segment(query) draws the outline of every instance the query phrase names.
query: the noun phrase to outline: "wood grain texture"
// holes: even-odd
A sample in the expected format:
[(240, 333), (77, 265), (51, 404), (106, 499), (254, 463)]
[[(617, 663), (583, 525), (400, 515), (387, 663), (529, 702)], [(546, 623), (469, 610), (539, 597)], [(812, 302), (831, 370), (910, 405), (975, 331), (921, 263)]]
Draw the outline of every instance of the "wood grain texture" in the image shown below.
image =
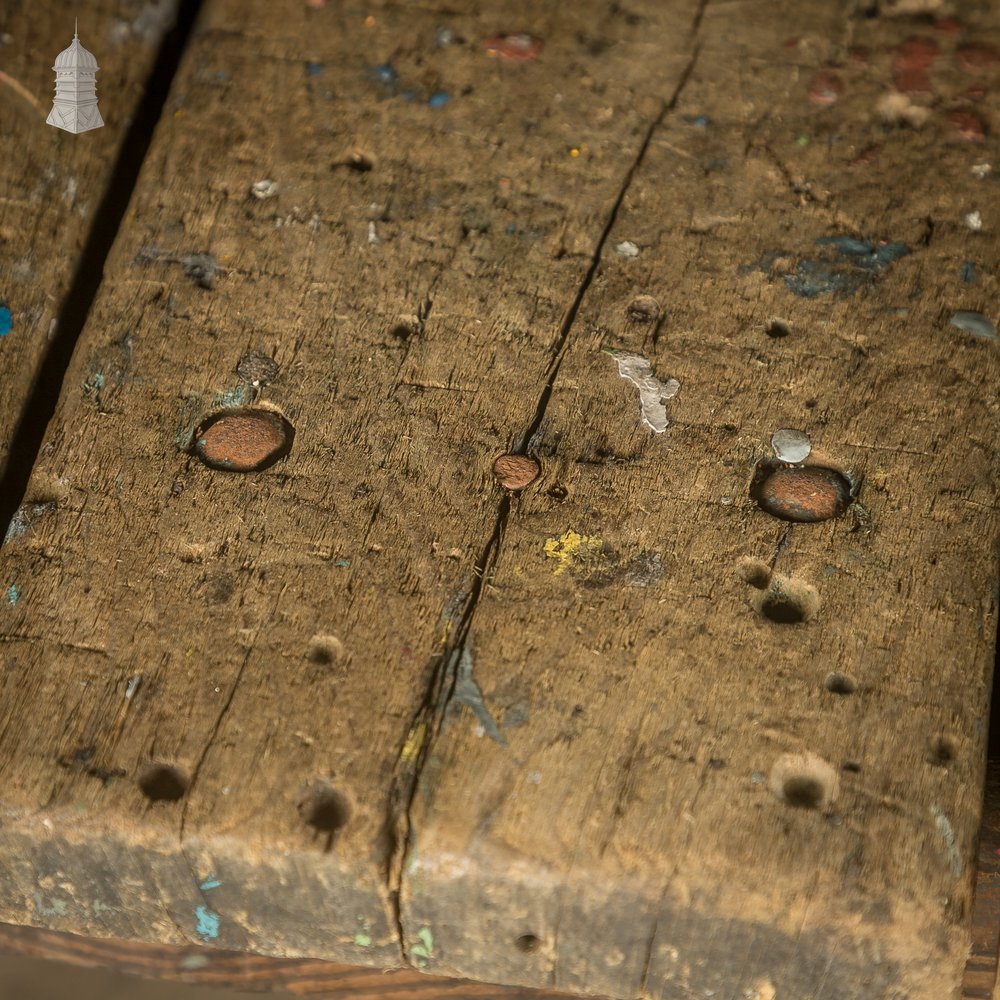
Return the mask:
[(567, 994), (517, 987), (506, 987), (433, 976), (411, 969), (387, 970), (349, 966), (309, 959), (286, 959), (194, 946), (175, 946), (109, 939), (89, 938), (31, 927), (0, 925), (0, 952), (92, 967), (107, 967), (133, 975), (200, 985), (252, 991), (280, 991), (287, 995), (359, 1000), (383, 1000), (392, 996), (416, 1000), (451, 997), (464, 1000), (566, 1000)]
[[(425, 10), (206, 2), (72, 365), (26, 500), (58, 496), (53, 516), (0, 551), (5, 587), (2, 758), (10, 777), (0, 838), (0, 912), (9, 921), (116, 938), (209, 944), (273, 955), (308, 955), (384, 967), (403, 964), (396, 898), (410, 792), (436, 715), (436, 689), (477, 582), (475, 562), (494, 525), (497, 497), (488, 472), (495, 454), (515, 444), (525, 399), (534, 399), (646, 129), (690, 64), (694, 3), (629, 18), (614, 10), (513, 7), (503, 17), (547, 40), (543, 56), (528, 64), (491, 58), (480, 41), (497, 30), (495, 19), (472, 10), (448, 18), (461, 43), (435, 50), (442, 15)], [(248, 477), (208, 469), (187, 452), (195, 429), (207, 416), (234, 404), (278, 407), (295, 427), (294, 447), (284, 463)], [(332, 788), (348, 821), (336, 832), (309, 829), (300, 806), (323, 785)], [(235, 371), (250, 350), (274, 357), (280, 372), (266, 388), (254, 387)], [(413, 962), (426, 967), (436, 955), (429, 929), (413, 928), (427, 955)], [(251, 188), (264, 179), (277, 184), (277, 198), (258, 199)], [(151, 761), (165, 769), (142, 789)], [(650, 41), (650, 23), (667, 42)]]
[[(984, 309), (996, 321), (996, 243), (973, 236), (962, 217), (996, 194), (971, 168), (991, 155), (952, 132), (945, 109), (962, 105), (969, 80), (956, 67), (955, 46), (977, 36), (996, 39), (996, 14), (978, 6), (958, 38), (939, 32), (941, 102), (922, 130), (883, 125), (875, 106), (891, 85), (892, 52), (919, 27), (909, 19), (850, 19), (835, 5), (786, 8), (737, 3), (707, 6), (700, 28), (701, 52), (676, 107), (657, 124), (611, 230), (530, 447), (544, 462), (543, 481), (502, 514), (470, 630), (475, 677), (506, 746), (453, 699), (415, 795), (401, 909), (410, 948), (420, 927), (434, 928), (438, 972), (632, 996), (938, 998), (958, 996), (966, 958), (996, 618), (996, 340), (971, 338), (948, 324), (954, 309)], [(790, 525), (760, 512), (747, 494), (756, 464), (782, 426), (808, 431), (818, 460), (862, 479), (860, 504), (839, 521)], [(621, 378), (607, 348), (648, 356), (656, 378), (681, 381), (662, 438), (641, 423), (636, 388)], [(845, 83), (842, 101), (821, 110), (807, 97), (814, 76), (833, 65)], [(630, 305), (639, 294), (659, 300), (663, 321), (640, 322)], [(799, 624), (762, 615), (766, 600), (801, 607)], [(982, 276), (977, 286), (960, 276), (969, 259)], [(897, 240), (910, 252), (890, 262)]]
[[(0, 9), (0, 133), (4, 138), (4, 154), (0, 168), (0, 298), (12, 312), (13, 330), (0, 339), (0, 476), (5, 470), (13, 434), (56, 326), (88, 234), (111, 177), (120, 146), (143, 95), (143, 87), (155, 59), (162, 25), (142, 16), (137, 4), (118, 0), (83, 0), (73, 5), (16, 0)], [(98, 58), (97, 93), (106, 127), (75, 136), (45, 124), (54, 92), (53, 59), (73, 41), (74, 17), (79, 19), (81, 42)]]

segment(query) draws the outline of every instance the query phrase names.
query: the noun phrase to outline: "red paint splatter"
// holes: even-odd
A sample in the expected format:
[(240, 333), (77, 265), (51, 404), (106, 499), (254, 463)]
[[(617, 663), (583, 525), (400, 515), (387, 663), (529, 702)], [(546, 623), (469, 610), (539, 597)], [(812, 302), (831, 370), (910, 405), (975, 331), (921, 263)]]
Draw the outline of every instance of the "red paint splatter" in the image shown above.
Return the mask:
[(528, 34), (518, 33), (514, 34), (492, 36), (483, 40), (483, 46), (488, 56), (511, 60), (525, 61), (535, 58), (541, 47), (541, 41)]
[(905, 41), (899, 48), (894, 57), (892, 66), (894, 83), (898, 91), (908, 94), (932, 92), (929, 73), (933, 63), (939, 52), (939, 47), (933, 39), (922, 37), (914, 37)]
[(933, 26), (933, 30), (945, 34), (954, 35), (962, 30), (962, 25), (957, 19), (951, 18), (946, 18), (936, 22)]
[(988, 72), (1000, 61), (1000, 53), (991, 45), (983, 43), (977, 43), (959, 47), (956, 52), (959, 64), (964, 71), (976, 75)]
[(839, 76), (831, 70), (825, 69), (817, 73), (810, 86), (808, 94), (811, 102), (820, 107), (829, 107), (836, 103), (844, 93), (844, 86)]
[(978, 86), (973, 86), (968, 89), (966, 93), (969, 98), (976, 101), (981, 100), (985, 95), (985, 88)]
[(985, 128), (980, 118), (970, 111), (962, 109), (957, 109), (948, 113), (947, 119), (959, 136), (967, 141), (975, 143), (981, 143), (985, 141)]

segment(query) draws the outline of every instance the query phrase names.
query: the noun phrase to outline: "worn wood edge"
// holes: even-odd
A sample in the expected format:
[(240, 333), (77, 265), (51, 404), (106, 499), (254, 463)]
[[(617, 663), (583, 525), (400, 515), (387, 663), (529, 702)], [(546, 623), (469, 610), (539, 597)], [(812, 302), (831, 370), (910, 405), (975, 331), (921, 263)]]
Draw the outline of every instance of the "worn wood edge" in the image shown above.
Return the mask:
[(0, 924), (0, 953), (96, 968), (111, 968), (129, 975), (203, 985), (259, 991), (282, 990), (296, 996), (320, 996), (366, 1000), (401, 995), (416, 998), (454, 997), (481, 1000), (554, 1000), (572, 995), (550, 991), (494, 985), (425, 974), (413, 969), (386, 969), (338, 964), (316, 959), (285, 959), (191, 945), (185, 946), (75, 935), (37, 927)]
[(1000, 758), (992, 757), (987, 762), (983, 820), (979, 838), (975, 894), (972, 911), (972, 944), (962, 983), (962, 1000), (994, 1000), (1000, 995), (997, 991), (998, 950), (1000, 946)]

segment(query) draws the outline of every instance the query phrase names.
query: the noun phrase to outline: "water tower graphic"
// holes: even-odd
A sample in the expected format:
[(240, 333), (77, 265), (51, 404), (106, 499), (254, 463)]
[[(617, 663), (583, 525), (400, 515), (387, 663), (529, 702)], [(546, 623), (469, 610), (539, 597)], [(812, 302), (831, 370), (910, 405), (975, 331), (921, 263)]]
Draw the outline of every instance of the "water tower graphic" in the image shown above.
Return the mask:
[(56, 57), (53, 69), (56, 73), (54, 102), (46, 123), (73, 133), (80, 133), (102, 127), (104, 123), (97, 106), (96, 85), (95, 75), (99, 68), (95, 57), (80, 44), (75, 23), (74, 38), (70, 46)]

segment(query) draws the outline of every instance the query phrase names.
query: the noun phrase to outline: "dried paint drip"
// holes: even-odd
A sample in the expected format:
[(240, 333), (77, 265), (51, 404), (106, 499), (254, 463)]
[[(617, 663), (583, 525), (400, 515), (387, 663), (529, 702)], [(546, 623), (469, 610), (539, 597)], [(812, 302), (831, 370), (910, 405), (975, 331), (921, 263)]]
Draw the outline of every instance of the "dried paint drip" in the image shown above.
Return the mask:
[(12, 314), (10, 309), (5, 305), (0, 305), (0, 336), (4, 336), (10, 333), (13, 327)]
[(483, 47), (487, 55), (491, 57), (515, 61), (525, 61), (533, 59), (537, 56), (541, 46), (540, 40), (526, 33), (516, 33), (504, 35), (491, 36), (483, 40)]
[(972, 311), (958, 311), (951, 316), (950, 324), (955, 327), (974, 336), (982, 338), (996, 338), (996, 327), (990, 320), (981, 313)]
[(852, 487), (846, 476), (837, 470), (820, 466), (797, 467), (772, 460), (758, 464), (750, 490), (750, 496), (762, 510), (782, 520), (801, 523), (815, 523), (839, 517), (847, 510), (852, 498)]
[(663, 433), (669, 423), (664, 402), (674, 397), (680, 389), (680, 382), (672, 378), (663, 383), (653, 376), (650, 362), (642, 356), (628, 352), (613, 350), (608, 352), (617, 362), (620, 376), (635, 385), (639, 390), (639, 398), (642, 421), (655, 433)]
[(196, 430), (190, 450), (211, 468), (234, 472), (255, 472), (270, 467), (290, 452), (294, 435), (293, 426), (279, 414), (268, 409), (236, 408), (213, 415)]
[(799, 463), (805, 460), (811, 452), (811, 444), (809, 438), (803, 431), (786, 428), (777, 430), (772, 436), (771, 442), (776, 458), (782, 462), (793, 463)]
[(527, 455), (505, 454), (496, 458), (492, 467), (493, 474), (498, 484), (504, 489), (514, 492), (522, 490), (528, 486), (537, 479), (541, 471), (539, 462)]

